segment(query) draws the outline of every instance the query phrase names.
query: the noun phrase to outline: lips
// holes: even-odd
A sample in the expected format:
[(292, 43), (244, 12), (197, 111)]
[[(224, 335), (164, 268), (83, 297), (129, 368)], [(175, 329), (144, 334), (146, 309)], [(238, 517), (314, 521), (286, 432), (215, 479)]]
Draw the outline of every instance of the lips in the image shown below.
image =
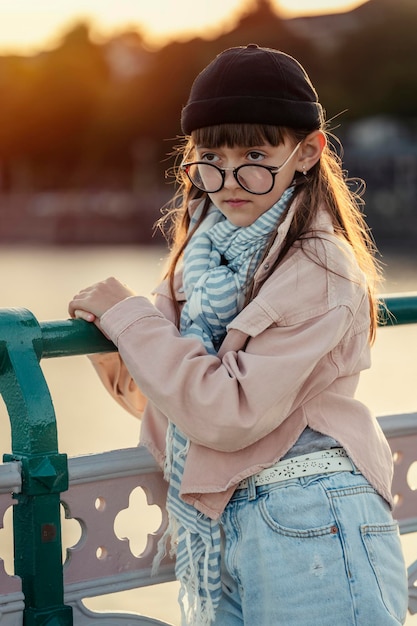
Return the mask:
[(226, 203), (227, 204), (232, 207), (237, 207), (242, 206), (242, 205), (247, 203), (248, 201), (243, 199), (237, 198), (232, 198), (225, 201)]

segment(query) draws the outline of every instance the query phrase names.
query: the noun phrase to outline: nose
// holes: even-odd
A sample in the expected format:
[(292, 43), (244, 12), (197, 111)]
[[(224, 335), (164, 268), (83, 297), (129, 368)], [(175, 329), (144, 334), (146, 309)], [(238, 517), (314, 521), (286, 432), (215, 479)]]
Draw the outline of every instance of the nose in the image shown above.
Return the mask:
[(235, 168), (231, 167), (223, 169), (225, 173), (224, 182), (224, 187), (230, 189), (234, 189), (239, 186), (236, 179), (234, 175)]

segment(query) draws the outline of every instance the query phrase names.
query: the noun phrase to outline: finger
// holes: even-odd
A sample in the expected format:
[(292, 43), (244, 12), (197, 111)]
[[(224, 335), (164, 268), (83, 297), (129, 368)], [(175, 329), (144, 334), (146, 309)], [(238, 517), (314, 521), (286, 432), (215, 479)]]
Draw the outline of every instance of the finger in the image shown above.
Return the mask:
[(68, 309), (69, 315), (73, 318), (77, 316), (75, 314), (77, 310), (78, 312), (82, 311), (85, 313), (90, 312), (87, 309), (90, 307), (83, 308), (86, 298), (79, 293), (79, 294), (75, 295), (71, 301), (69, 302)]
[(74, 312), (73, 316), (78, 319), (82, 319), (88, 322), (93, 322), (96, 320), (96, 316), (92, 313), (79, 309), (75, 309)]

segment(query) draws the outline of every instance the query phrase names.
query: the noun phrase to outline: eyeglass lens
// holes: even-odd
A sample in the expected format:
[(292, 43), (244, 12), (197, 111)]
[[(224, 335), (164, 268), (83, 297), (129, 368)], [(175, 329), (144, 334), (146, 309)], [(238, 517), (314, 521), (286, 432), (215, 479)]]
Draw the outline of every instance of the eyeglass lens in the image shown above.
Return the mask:
[[(239, 168), (236, 173), (237, 180), (242, 187), (247, 190), (254, 193), (265, 193), (273, 186), (274, 178), (269, 169), (261, 166), (244, 165)], [(192, 183), (201, 190), (209, 193), (213, 193), (220, 190), (223, 185), (223, 177), (221, 172), (216, 166), (209, 164), (192, 164), (187, 169), (187, 173)]]

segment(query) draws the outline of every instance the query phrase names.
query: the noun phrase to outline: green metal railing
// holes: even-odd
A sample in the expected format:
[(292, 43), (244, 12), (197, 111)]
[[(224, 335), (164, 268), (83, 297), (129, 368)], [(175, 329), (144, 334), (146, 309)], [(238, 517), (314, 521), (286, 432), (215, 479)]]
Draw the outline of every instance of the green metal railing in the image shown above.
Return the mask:
[(394, 294), (383, 297), (381, 301), (380, 311), (381, 315), (381, 325), (399, 325), (417, 323), (417, 293), (408, 293), (406, 294)]
[[(4, 455), (4, 462), (16, 461), (21, 463), (22, 490), (14, 496), (18, 503), (13, 508), (15, 573), (22, 579), (22, 587), (25, 599), (24, 626), (67, 626), (73, 624), (72, 609), (64, 604), (64, 594), (61, 549), (60, 494), (68, 489), (68, 472), (67, 455), (59, 453), (55, 414), (49, 390), (39, 363), (41, 359), (101, 352), (115, 351), (115, 346), (103, 336), (95, 326), (80, 320), (38, 322), (32, 313), (25, 309), (2, 309), (0, 313), (0, 390), (8, 411), (11, 425), (12, 453)], [(402, 324), (417, 323), (417, 294), (385, 296), (381, 305), (382, 322), (388, 324)]]
[(68, 470), (67, 455), (59, 453), (55, 413), (48, 387), (38, 362), (43, 358), (116, 350), (114, 346), (95, 327), (80, 320), (38, 323), (32, 313), (24, 309), (8, 309), (0, 311), (0, 390), (7, 408), (11, 425), (12, 453), (4, 455), (4, 461), (17, 461), (21, 463), (22, 491), (14, 495), (17, 502), (13, 509), (15, 573), (22, 579), (22, 588), (25, 598), (24, 626), (63, 626), (72, 625), (72, 608), (64, 605), (61, 547), (60, 494), (68, 489)]

